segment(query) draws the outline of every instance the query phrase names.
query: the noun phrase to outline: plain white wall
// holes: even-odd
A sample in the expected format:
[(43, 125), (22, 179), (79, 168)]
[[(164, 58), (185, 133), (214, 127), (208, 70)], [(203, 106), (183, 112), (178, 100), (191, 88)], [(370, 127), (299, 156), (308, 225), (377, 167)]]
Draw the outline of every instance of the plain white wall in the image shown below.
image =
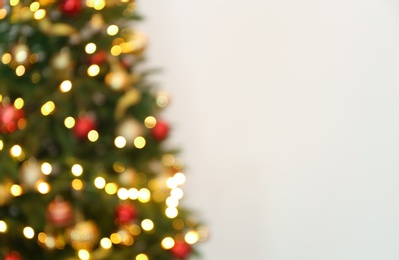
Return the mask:
[(139, 6), (146, 19), (141, 28), (150, 38), (149, 57), (150, 65), (163, 68), (164, 72), (155, 79), (172, 95), (172, 103), (166, 114), (174, 126), (172, 143), (183, 150), (182, 156), (188, 165), (185, 204), (196, 209), (211, 229), (211, 237), (201, 248), (204, 260), (399, 260), (399, 2), (395, 0), (338, 0), (334, 1), (310, 0), (299, 1), (291, 0), (140, 0)]

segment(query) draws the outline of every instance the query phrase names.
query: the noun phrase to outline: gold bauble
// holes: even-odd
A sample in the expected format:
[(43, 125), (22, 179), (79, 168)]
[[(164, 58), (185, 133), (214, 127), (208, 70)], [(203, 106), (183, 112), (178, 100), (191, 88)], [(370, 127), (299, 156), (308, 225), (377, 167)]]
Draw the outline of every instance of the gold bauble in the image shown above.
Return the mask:
[(68, 236), (71, 246), (76, 250), (86, 250), (91, 251), (95, 246), (98, 242), (99, 236), (99, 231), (97, 225), (92, 221), (83, 221), (85, 222), (80, 222), (75, 225), (74, 227), (69, 230), (68, 231)]
[(126, 170), (119, 174), (119, 182), (125, 187), (130, 188), (134, 187), (134, 184), (136, 183), (137, 175), (136, 177), (137, 173), (136, 170), (132, 168), (127, 168)]
[(126, 41), (120, 44), (123, 53), (131, 53), (137, 55), (139, 55), (143, 53), (143, 52), (146, 48), (148, 44), (148, 42), (147, 37), (143, 34), (139, 32), (133, 32), (133, 33), (127, 36), (126, 37)]
[(122, 136), (126, 139), (128, 147), (129, 146), (133, 146), (135, 138), (142, 135), (143, 133), (143, 125), (139, 122), (136, 120), (132, 118), (127, 118), (129, 119), (125, 119), (118, 127), (117, 130), (117, 134), (118, 136)]
[(52, 60), (52, 64), (53, 68), (60, 71), (61, 70), (65, 70), (69, 68), (71, 66), (72, 62), (72, 61), (69, 48), (63, 48), (59, 53), (54, 56)]
[(127, 109), (132, 106), (136, 104), (140, 101), (141, 97), (141, 92), (136, 89), (132, 89), (128, 91), (125, 94), (119, 98), (115, 107), (115, 111), (114, 115), (116, 120), (120, 120), (124, 115)]
[(20, 181), (22, 185), (28, 189), (31, 189), (35, 188), (37, 183), (44, 180), (46, 176), (42, 173), (40, 164), (37, 162), (35, 158), (30, 158), (29, 160), (25, 161), (22, 165), (20, 169)]
[(121, 69), (116, 69), (108, 73), (105, 78), (105, 83), (112, 89), (118, 91), (124, 90), (130, 87), (131, 82), (129, 74), (124, 70), (120, 68)]

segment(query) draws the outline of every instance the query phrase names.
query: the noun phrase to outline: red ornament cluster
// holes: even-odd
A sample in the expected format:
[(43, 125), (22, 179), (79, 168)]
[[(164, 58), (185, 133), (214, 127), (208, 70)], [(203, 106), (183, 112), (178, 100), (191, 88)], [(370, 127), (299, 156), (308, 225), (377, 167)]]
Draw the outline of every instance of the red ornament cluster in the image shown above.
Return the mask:
[(171, 252), (173, 255), (174, 256), (179, 259), (184, 259), (189, 255), (191, 251), (191, 247), (189, 244), (182, 240), (177, 240), (179, 241), (176, 241), (174, 246), (171, 248)]
[(71, 203), (67, 201), (56, 199), (49, 204), (46, 215), (47, 219), (53, 226), (61, 228), (69, 226), (73, 224), (74, 218), (74, 212), (73, 207)]
[(4, 260), (22, 260), (22, 258), (18, 252), (14, 251), (13, 251), (9, 253), (5, 255), (5, 256)]
[(157, 122), (155, 126), (152, 129), (151, 133), (154, 139), (158, 141), (162, 141), (166, 139), (168, 137), (169, 133), (169, 126), (166, 122), (161, 120), (157, 120)]
[(115, 219), (117, 223), (117, 224), (122, 225), (128, 224), (132, 222), (137, 216), (137, 211), (133, 204), (121, 204), (117, 206), (116, 210), (116, 214)]
[(88, 116), (83, 116), (79, 118), (78, 118), (73, 129), (75, 136), (79, 138), (79, 139), (83, 139), (87, 138), (88, 133), (91, 131), (96, 129), (96, 123), (94, 119), (92, 117)]
[(83, 7), (82, 2), (82, 0), (63, 0), (60, 5), (60, 9), (62, 12), (63, 13), (68, 16), (74, 16), (79, 14)]
[(6, 106), (1, 105), (0, 108), (0, 129), (3, 134), (11, 133), (15, 131), (18, 127), (18, 121), (24, 117), (24, 111), (20, 109), (15, 108), (13, 105), (4, 105)]

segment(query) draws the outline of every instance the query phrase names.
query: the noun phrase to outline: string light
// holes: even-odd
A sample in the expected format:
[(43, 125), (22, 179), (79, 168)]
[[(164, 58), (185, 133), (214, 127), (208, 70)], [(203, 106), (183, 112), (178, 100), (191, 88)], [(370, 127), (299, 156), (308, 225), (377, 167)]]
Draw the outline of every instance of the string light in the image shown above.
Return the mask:
[(129, 197), (131, 200), (135, 200), (138, 199), (139, 195), (139, 191), (135, 188), (130, 188), (129, 191)]
[(117, 193), (118, 187), (115, 183), (107, 183), (105, 186), (105, 192), (110, 195), (113, 195)]
[(88, 133), (88, 137), (89, 141), (94, 142), (96, 142), (99, 138), (99, 134), (96, 130), (92, 130)]
[(6, 223), (2, 220), (0, 220), (0, 233), (4, 233), (7, 232), (8, 227)]
[(177, 217), (178, 213), (178, 212), (177, 208), (173, 207), (168, 207), (167, 209), (166, 207), (165, 214), (168, 218), (174, 219), (173, 218)]
[(21, 98), (17, 98), (14, 102), (14, 107), (17, 109), (22, 109), (24, 105), (24, 100)]
[(5, 65), (10, 63), (12, 59), (12, 57), (10, 53), (6, 53), (2, 55), (2, 59), (1, 59), (3, 64), (5, 64)]
[(78, 164), (74, 164), (71, 169), (72, 174), (77, 177), (81, 176), (83, 172), (83, 168), (82, 166)]
[(2, 140), (0, 140), (0, 151), (3, 150), (4, 146), (4, 144)]
[(55, 109), (55, 105), (53, 101), (47, 101), (41, 108), (41, 113), (45, 116), (47, 116), (51, 114)]
[(7, 15), (7, 10), (5, 9), (0, 9), (0, 20), (5, 18)]
[(144, 121), (145, 126), (150, 129), (154, 127), (155, 127), (157, 121), (156, 121), (155, 117), (152, 116), (148, 116)]
[(171, 197), (173, 197), (179, 200), (183, 198), (184, 194), (183, 190), (179, 188), (174, 188), (173, 190), (172, 188), (170, 195), (171, 193)]
[(40, 20), (44, 18), (46, 15), (46, 10), (42, 9), (40, 9), (34, 12), (34, 17), (36, 20)]
[(18, 157), (22, 155), (22, 150), (21, 146), (17, 145), (14, 145), (10, 150), (10, 152), (11, 156), (16, 157)]
[(102, 177), (97, 177), (96, 179), (95, 177), (94, 183), (95, 187), (99, 189), (103, 189), (105, 187), (106, 183), (105, 179)]
[(15, 196), (13, 197), (17, 197), (21, 195), (22, 195), (23, 191), (21, 186), (19, 185), (15, 184), (11, 186), (10, 191), (11, 195)]
[(149, 190), (145, 188), (143, 188), (139, 190), (139, 194), (138, 199), (140, 202), (145, 203), (149, 202), (151, 197), (151, 194)]
[(174, 247), (175, 243), (174, 239), (170, 237), (166, 237), (162, 240), (161, 244), (162, 248), (166, 249), (166, 250), (170, 249)]
[(40, 7), (40, 6), (39, 2), (33, 2), (30, 6), (30, 11), (34, 12), (38, 10)]
[(186, 178), (184, 174), (180, 172), (177, 173), (173, 176), (175, 177), (173, 177), (177, 184), (180, 185), (184, 184), (186, 180)]
[(154, 224), (152, 220), (148, 219), (144, 219), (141, 223), (141, 227), (144, 229), (142, 230), (149, 231), (153, 230), (154, 226)]
[(116, 136), (114, 143), (117, 148), (121, 148), (125, 147), (127, 142), (125, 138), (122, 136), (118, 136), (117, 138)]
[(111, 240), (113, 244), (120, 244), (122, 241), (121, 236), (117, 233), (113, 233), (112, 235), (111, 233), (110, 240)]
[(65, 92), (64, 93), (68, 92), (72, 89), (72, 85), (71, 81), (67, 80), (66, 80), (62, 82), (59, 87), (61, 92)]
[(185, 241), (189, 244), (194, 244), (198, 242), (199, 240), (199, 236), (198, 232), (194, 231), (196, 230), (192, 230), (188, 232), (187, 232), (184, 239), (185, 239)]
[(68, 129), (69, 129), (73, 128), (75, 124), (75, 119), (72, 117), (67, 117), (66, 119), (65, 117), (64, 124)]
[(179, 204), (179, 200), (173, 197), (168, 197), (166, 200), (166, 205), (169, 207), (177, 207)]
[(48, 183), (44, 182), (39, 182), (37, 185), (37, 190), (40, 192), (38, 193), (45, 194), (49, 193), (50, 189), (50, 185)]
[(85, 46), (85, 50), (87, 54), (92, 54), (96, 51), (97, 47), (96, 44), (92, 43), (89, 43)]
[(82, 180), (78, 179), (74, 179), (71, 184), (72, 188), (78, 191), (83, 190), (84, 186), (84, 184)]
[(23, 65), (19, 65), (16, 69), (15, 72), (18, 77), (19, 75), (19, 77), (24, 75), (26, 70), (24, 66)]
[(41, 169), (42, 173), (45, 175), (50, 175), (52, 171), (52, 167), (50, 163), (46, 162), (44, 162), (43, 164), (42, 162)]
[(127, 200), (129, 197), (129, 191), (125, 188), (120, 188), (118, 191), (117, 195), (119, 199), (123, 200)]
[(23, 233), (26, 238), (31, 239), (34, 237), (35, 233), (33, 229), (34, 228), (32, 228), (28, 226), (23, 229)]
[(117, 34), (119, 30), (118, 26), (116, 25), (110, 25), (107, 29), (107, 34), (111, 36), (113, 36)]
[(87, 74), (92, 77), (94, 77), (98, 75), (100, 71), (100, 67), (98, 65), (94, 64), (90, 66), (89, 67), (87, 70)]
[(145, 147), (146, 143), (146, 141), (144, 137), (140, 136), (139, 136), (135, 138), (134, 141), (134, 145), (136, 148), (141, 149)]
[(148, 260), (149, 259), (148, 256), (142, 253), (138, 255), (137, 255), (135, 260)]
[(90, 259), (90, 254), (87, 250), (83, 249), (81, 250), (79, 250), (78, 253), (78, 257), (82, 260), (86, 260)]
[(112, 243), (110, 239), (108, 238), (102, 238), (100, 242), (101, 247), (105, 249), (110, 249), (112, 247)]

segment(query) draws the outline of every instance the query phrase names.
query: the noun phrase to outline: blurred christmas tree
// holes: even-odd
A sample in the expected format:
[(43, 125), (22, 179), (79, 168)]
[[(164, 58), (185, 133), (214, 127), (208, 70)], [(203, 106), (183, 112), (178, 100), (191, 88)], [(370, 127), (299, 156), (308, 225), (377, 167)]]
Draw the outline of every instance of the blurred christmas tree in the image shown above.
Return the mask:
[(139, 19), (133, 0), (0, 0), (0, 228), (0, 259), (14, 260), (55, 259), (186, 259), (193, 251), (192, 245), (206, 237), (206, 232), (189, 212), (178, 207), (184, 193), (180, 187), (185, 181), (182, 160), (174, 156), (176, 151), (167, 149), (163, 142), (168, 136), (169, 124), (159, 118), (159, 114), (169, 103), (168, 95), (152, 86), (147, 79), (149, 72), (140, 67), (147, 41), (144, 35), (132, 29)]

